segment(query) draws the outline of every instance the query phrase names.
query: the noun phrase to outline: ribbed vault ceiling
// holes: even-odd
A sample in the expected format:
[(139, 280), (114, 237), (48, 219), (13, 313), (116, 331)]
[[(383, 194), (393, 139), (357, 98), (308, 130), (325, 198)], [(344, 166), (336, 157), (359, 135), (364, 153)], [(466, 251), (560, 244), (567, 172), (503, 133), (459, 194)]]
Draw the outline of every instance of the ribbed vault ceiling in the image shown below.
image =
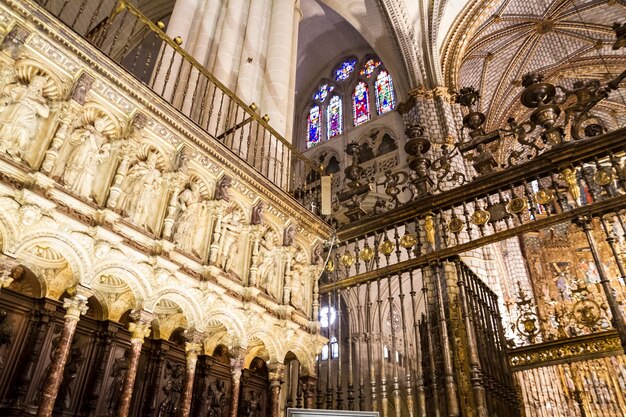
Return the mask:
[[(599, 76), (607, 79), (621, 72), (626, 65), (626, 55), (623, 50), (615, 51), (611, 49), (614, 39), (613, 22), (626, 22), (626, 9), (624, 1), (586, 0), (498, 0), (483, 3), (481, 8), (475, 2), (466, 9), (463, 19), (457, 19), (456, 35), (449, 36), (443, 50), (445, 83), (455, 89), (465, 86), (475, 86), (481, 93), (480, 110), (487, 114), (487, 127), (492, 129), (503, 125), (510, 114), (520, 110), (518, 97), (521, 90), (521, 77), (528, 72), (538, 72), (544, 75), (553, 83), (559, 83), (571, 88), (572, 82)], [(624, 99), (618, 94), (613, 99), (621, 103)]]

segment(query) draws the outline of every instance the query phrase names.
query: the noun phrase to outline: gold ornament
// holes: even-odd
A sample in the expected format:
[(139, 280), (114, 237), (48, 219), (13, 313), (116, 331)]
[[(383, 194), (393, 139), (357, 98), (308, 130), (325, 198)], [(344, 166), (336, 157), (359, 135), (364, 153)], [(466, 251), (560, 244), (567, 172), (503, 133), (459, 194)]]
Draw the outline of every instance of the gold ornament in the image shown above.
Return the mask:
[(426, 238), (429, 243), (433, 245), (435, 244), (435, 232), (434, 215), (431, 213), (427, 213), (424, 218), (424, 226), (426, 234)]
[(578, 203), (580, 196), (580, 189), (577, 181), (576, 174), (576, 169), (567, 167), (563, 169), (560, 174), (560, 176), (566, 183), (569, 191), (574, 200)]
[(456, 234), (460, 233), (463, 229), (464, 227), (464, 223), (460, 218), (454, 217), (448, 223), (448, 227), (451, 232)]
[(514, 198), (508, 203), (506, 207), (508, 212), (512, 214), (518, 214), (522, 212), (527, 209), (527, 203), (526, 199), (522, 198)]
[(613, 174), (610, 168), (601, 168), (594, 174), (593, 179), (595, 183), (601, 186), (605, 186), (610, 184), (613, 180)]
[(326, 263), (326, 268), (325, 268), (327, 272), (333, 272), (335, 269), (334, 261), (332, 260), (328, 260), (327, 265)]
[(485, 210), (480, 209), (475, 211), (472, 215), (471, 222), (478, 226), (481, 226), (488, 222), (490, 218), (490, 214), (489, 212)]
[(364, 247), (359, 253), (360, 258), (365, 261), (367, 262), (371, 260), (374, 256), (374, 251), (369, 247)]
[(343, 265), (349, 267), (353, 265), (355, 260), (355, 258), (350, 253), (346, 252), (341, 257), (341, 261)]
[(410, 233), (406, 233), (405, 235), (401, 237), (400, 242), (400, 244), (403, 248), (408, 249), (412, 248), (415, 244), (416, 242), (416, 238), (411, 234)]
[(395, 248), (395, 245), (389, 240), (387, 239), (381, 243), (380, 248), (381, 252), (385, 255), (387, 256), (391, 254)]
[(553, 195), (551, 191), (547, 190), (543, 189), (545, 190), (540, 190), (535, 193), (534, 196), (534, 200), (539, 204), (545, 205), (550, 203), (553, 199)]

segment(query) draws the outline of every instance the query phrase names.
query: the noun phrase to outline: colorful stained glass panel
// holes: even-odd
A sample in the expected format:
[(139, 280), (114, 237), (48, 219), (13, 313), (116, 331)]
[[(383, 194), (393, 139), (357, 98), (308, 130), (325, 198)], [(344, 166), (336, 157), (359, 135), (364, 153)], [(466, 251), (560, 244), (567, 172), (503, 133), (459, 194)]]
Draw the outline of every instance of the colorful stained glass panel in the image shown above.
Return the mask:
[(321, 125), (320, 114), (320, 110), (319, 106), (315, 105), (311, 109), (309, 113), (308, 120), (308, 135), (307, 148), (311, 147), (320, 142), (320, 129)]
[(373, 59), (369, 59), (364, 65), (359, 74), (362, 76), (370, 77), (377, 67), (381, 65), (381, 61)]
[(355, 68), (357, 61), (356, 59), (348, 59), (341, 64), (335, 71), (335, 80), (340, 81), (346, 80), (351, 75)]
[(355, 88), (353, 95), (353, 113), (354, 125), (357, 126), (363, 123), (368, 121), (370, 118), (368, 89), (367, 84), (363, 82), (359, 82)]
[(334, 90), (334, 86), (330, 86), (326, 83), (321, 83), (314, 97), (314, 99), (320, 101), (320, 102), (324, 102), (330, 92)]
[(390, 74), (385, 71), (381, 71), (378, 76), (376, 80), (375, 86), (376, 92), (376, 99), (377, 111), (379, 115), (386, 113), (392, 110), (395, 106), (395, 99), (393, 89), (393, 84), (392, 79)]
[(327, 109), (327, 138), (329, 139), (342, 133), (342, 106), (341, 97), (334, 95), (330, 100)]

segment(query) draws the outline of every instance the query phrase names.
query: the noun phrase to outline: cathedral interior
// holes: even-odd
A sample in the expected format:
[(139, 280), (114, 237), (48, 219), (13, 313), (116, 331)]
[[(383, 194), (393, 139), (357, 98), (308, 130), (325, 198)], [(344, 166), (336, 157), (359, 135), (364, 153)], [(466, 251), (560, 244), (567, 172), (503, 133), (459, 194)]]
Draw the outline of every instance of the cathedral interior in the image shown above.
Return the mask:
[(1, 0), (0, 5), (0, 416), (58, 417), (280, 417), (302, 408), (307, 416), (381, 415), (385, 417), (626, 417), (626, 0)]

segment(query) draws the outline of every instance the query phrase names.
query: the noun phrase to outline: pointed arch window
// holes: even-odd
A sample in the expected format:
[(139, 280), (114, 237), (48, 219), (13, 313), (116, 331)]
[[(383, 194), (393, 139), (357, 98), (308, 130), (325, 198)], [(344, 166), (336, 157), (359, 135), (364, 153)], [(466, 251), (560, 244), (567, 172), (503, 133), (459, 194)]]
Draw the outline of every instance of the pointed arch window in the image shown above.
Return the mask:
[(375, 85), (376, 95), (376, 103), (378, 116), (391, 111), (392, 111), (395, 106), (395, 99), (393, 89), (393, 84), (391, 76), (387, 71), (382, 70), (377, 77)]
[(342, 121), (342, 102), (340, 96), (334, 95), (330, 100), (327, 109), (327, 138), (329, 139), (333, 137), (341, 134), (343, 130)]
[(320, 117), (320, 108), (318, 105), (314, 105), (310, 110), (308, 117), (308, 131), (307, 149), (319, 143), (320, 139), (321, 120)]
[(353, 115), (354, 125), (357, 126), (370, 120), (369, 100), (368, 87), (365, 82), (361, 81), (356, 86), (353, 95)]

